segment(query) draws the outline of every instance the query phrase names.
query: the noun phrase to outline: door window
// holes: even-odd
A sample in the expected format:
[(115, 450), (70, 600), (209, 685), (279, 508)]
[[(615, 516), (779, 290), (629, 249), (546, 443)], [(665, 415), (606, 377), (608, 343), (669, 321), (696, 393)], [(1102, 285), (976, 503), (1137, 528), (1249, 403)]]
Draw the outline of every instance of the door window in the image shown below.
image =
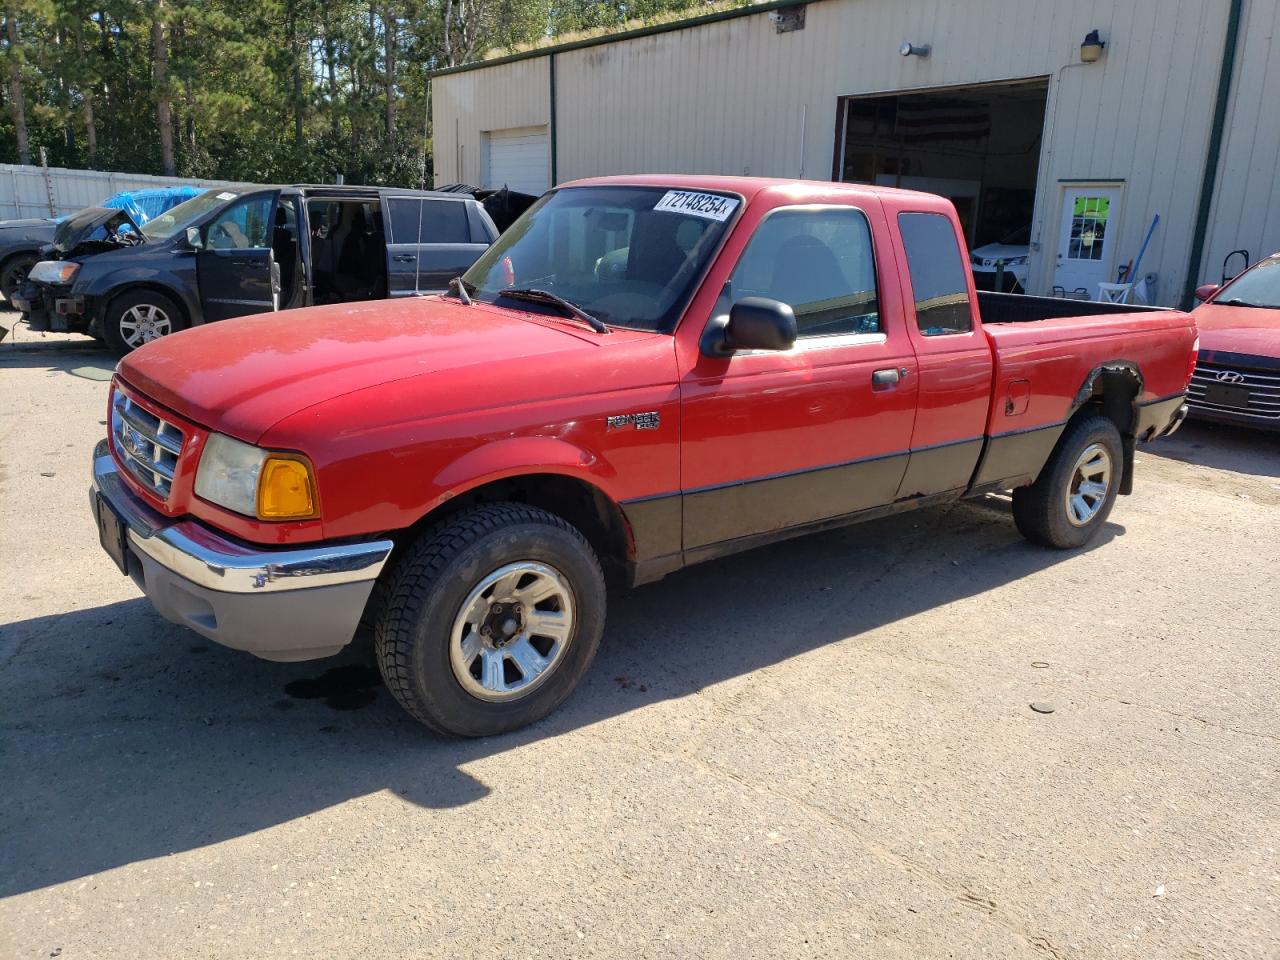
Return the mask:
[(921, 333), (927, 336), (945, 335), (968, 332), (973, 328), (965, 266), (951, 219), (941, 214), (919, 212), (898, 214), (899, 227), (908, 262), (908, 272), (914, 299), (917, 325)]
[(389, 208), (391, 223), (391, 242), (398, 244), (413, 244), (418, 242), (419, 226), (421, 217), (422, 201), (416, 198), (402, 198), (389, 199)]
[(462, 201), (440, 200), (423, 200), (422, 205), (421, 229), (419, 243), (466, 243), (470, 240), (466, 212), (466, 204)]
[(1066, 257), (1075, 260), (1101, 260), (1110, 213), (1111, 201), (1107, 196), (1081, 196), (1074, 197)]
[(795, 313), (799, 338), (880, 332), (881, 328), (871, 234), (865, 215), (855, 208), (783, 208), (770, 213), (756, 229), (729, 279), (718, 312), (727, 311), (733, 303), (747, 296), (766, 297), (789, 304)]
[(272, 194), (261, 194), (233, 204), (216, 217), (207, 229), (207, 243), (210, 249), (265, 249), (269, 247), (270, 217), (273, 199)]

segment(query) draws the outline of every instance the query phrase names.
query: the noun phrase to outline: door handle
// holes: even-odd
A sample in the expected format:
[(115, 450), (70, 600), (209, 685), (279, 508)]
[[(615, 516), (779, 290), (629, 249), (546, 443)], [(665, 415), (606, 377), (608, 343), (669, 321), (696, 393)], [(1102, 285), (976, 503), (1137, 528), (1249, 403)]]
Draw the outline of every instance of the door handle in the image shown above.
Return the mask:
[(872, 383), (874, 389), (889, 389), (897, 386), (901, 378), (901, 371), (897, 368), (887, 368), (874, 371), (872, 375)]
[(232, 261), (234, 265), (260, 269), (265, 269), (269, 266), (267, 262), (253, 259), (237, 259)]
[(402, 254), (393, 256), (393, 261), (397, 262), (406, 263), (414, 262), (417, 256)]

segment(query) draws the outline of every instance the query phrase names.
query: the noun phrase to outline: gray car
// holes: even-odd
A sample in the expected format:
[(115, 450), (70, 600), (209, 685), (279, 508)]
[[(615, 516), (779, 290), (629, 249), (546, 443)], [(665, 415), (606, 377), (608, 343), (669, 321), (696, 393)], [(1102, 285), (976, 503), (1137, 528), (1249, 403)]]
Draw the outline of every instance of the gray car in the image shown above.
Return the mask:
[(84, 332), (102, 338), (118, 355), (184, 327), (228, 318), (304, 306), (406, 296), (444, 291), (499, 234), (482, 205), (471, 196), (394, 188), (296, 185), (214, 189), (175, 207), (139, 228), (124, 211), (90, 207), (59, 225), (45, 260), (35, 265), (14, 296), (14, 305), (26, 312), (33, 329)]

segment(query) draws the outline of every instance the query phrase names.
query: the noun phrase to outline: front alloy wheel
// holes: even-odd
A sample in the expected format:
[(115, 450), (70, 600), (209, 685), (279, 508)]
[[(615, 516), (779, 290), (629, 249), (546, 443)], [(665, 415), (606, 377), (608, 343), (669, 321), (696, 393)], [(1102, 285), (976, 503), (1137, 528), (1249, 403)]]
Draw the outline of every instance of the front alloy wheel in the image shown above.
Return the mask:
[(389, 691), (415, 718), (439, 732), (465, 736), (486, 736), (522, 727), (547, 715), (569, 696), (587, 670), (598, 648), (605, 617), (605, 580), (596, 554), (580, 532), (558, 515), (528, 505), (506, 502), (473, 506), (440, 523), (407, 547), (376, 592), (375, 653)]
[(119, 321), (119, 328), (122, 339), (132, 350), (143, 345), (168, 334), (173, 331), (172, 319), (164, 309), (154, 304), (142, 303), (133, 306), (123, 313)]
[(171, 297), (152, 289), (135, 289), (121, 294), (109, 303), (103, 318), (103, 337), (112, 351), (121, 356), (185, 327), (186, 322), (180, 307)]
[(468, 693), (482, 700), (496, 701), (517, 699), (530, 694), (552, 673), (564, 655), (573, 634), (574, 620), (572, 590), (561, 573), (544, 564), (526, 560), (502, 566), (481, 580), (466, 599), (454, 623), (450, 646), (450, 658), (455, 678)]

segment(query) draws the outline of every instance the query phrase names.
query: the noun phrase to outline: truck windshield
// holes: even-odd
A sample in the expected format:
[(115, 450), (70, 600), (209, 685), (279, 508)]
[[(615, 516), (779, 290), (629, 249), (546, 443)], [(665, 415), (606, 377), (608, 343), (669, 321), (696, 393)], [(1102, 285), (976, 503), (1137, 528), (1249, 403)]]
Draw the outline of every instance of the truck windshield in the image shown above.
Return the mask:
[(1259, 263), (1236, 279), (1214, 302), (1222, 304), (1274, 308), (1280, 308), (1280, 254), (1275, 254)]
[[(609, 325), (664, 332), (671, 330), (743, 201), (728, 194), (648, 187), (566, 187), (543, 197), (494, 243), (463, 277), (473, 298), (489, 302), (502, 301), (504, 289), (538, 289), (553, 293)], [(555, 307), (512, 298), (508, 304), (523, 310), (560, 313)]]
[(141, 230), (147, 238), (153, 240), (163, 240), (172, 237), (206, 213), (239, 196), (239, 191), (220, 189), (206, 191), (166, 211), (144, 225)]

